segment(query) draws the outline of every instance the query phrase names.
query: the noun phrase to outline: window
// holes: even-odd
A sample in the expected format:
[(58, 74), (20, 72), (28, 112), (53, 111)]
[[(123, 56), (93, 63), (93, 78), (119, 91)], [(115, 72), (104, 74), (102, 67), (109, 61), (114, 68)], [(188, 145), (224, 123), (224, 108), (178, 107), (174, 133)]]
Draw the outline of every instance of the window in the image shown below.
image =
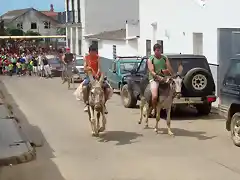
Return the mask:
[(19, 23), (17, 23), (17, 28), (19, 29), (23, 29), (23, 23), (21, 22)]
[(92, 45), (97, 48), (97, 52), (98, 50), (98, 41), (92, 41)]
[(129, 63), (123, 62), (125, 63), (120, 63), (120, 70), (122, 74), (131, 72), (133, 69), (137, 69), (137, 67), (141, 64), (137, 62), (127, 62)]
[(146, 55), (147, 57), (151, 55), (151, 40), (146, 40)]
[(50, 29), (51, 25), (50, 21), (45, 21), (43, 22), (44, 26), (44, 29)]
[(240, 60), (232, 60), (230, 67), (226, 75), (225, 79), (225, 83), (228, 85), (240, 85)]
[(37, 29), (37, 23), (31, 23), (31, 29)]
[(113, 45), (113, 59), (116, 59), (117, 58), (116, 45)]
[(161, 53), (163, 53), (163, 40), (157, 40), (157, 43), (161, 45), (162, 46)]

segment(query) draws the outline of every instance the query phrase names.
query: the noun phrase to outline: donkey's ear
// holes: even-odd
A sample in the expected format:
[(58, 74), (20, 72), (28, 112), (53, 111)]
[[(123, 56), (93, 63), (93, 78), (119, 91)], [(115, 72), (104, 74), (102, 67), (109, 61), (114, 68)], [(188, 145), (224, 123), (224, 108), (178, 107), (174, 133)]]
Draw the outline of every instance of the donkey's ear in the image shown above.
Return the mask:
[(183, 71), (183, 67), (182, 64), (179, 64), (178, 67), (177, 75), (181, 75)]
[(102, 72), (99, 80), (100, 83), (103, 83), (104, 79), (104, 74)]

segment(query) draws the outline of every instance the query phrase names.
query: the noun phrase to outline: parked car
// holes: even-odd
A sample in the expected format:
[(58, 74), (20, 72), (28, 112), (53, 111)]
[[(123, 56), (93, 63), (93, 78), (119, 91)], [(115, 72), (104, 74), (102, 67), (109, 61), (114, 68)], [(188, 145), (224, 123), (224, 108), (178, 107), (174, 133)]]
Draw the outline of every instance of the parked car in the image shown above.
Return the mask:
[(128, 82), (126, 82), (126, 77), (130, 75), (132, 70), (137, 68), (139, 65), (141, 61), (141, 57), (135, 56), (127, 56), (125, 57), (117, 57), (117, 59), (113, 61), (111, 67), (107, 73), (107, 78), (110, 84), (114, 89), (121, 90), (121, 87)]
[[(173, 55), (169, 54), (167, 56), (170, 61), (173, 68), (175, 72), (177, 72), (177, 68), (181, 63), (183, 67), (182, 77), (183, 77), (182, 94), (181, 98), (175, 98), (173, 102), (174, 106), (191, 105), (195, 106), (199, 114), (205, 115), (209, 114), (211, 110), (211, 106), (212, 102), (216, 101), (215, 90), (215, 85), (209, 65), (205, 56), (197, 55), (188, 55), (178, 54)], [(123, 105), (127, 108), (135, 107), (139, 99), (140, 93), (140, 83), (148, 79), (147, 57), (143, 57), (140, 64), (136, 69), (131, 71), (128, 75), (124, 76), (124, 83), (121, 84), (121, 96)]]
[(72, 68), (73, 75), (74, 77), (74, 81), (81, 82), (82, 82), (82, 79), (83, 81), (85, 75), (84, 70), (84, 63), (83, 56), (78, 55), (77, 54), (76, 59), (74, 63), (74, 66)]
[(238, 57), (233, 58), (230, 60), (230, 64), (227, 72), (224, 78), (223, 82), (222, 87), (220, 90), (220, 103), (219, 108), (222, 114), (226, 119), (226, 129), (231, 132), (231, 137), (235, 145), (240, 147), (240, 56), (236, 56)]
[(63, 71), (62, 66), (60, 60), (57, 56), (53, 55), (46, 55), (46, 57), (48, 60), (48, 62), (52, 72), (52, 75), (55, 77), (60, 77), (62, 73), (62, 69)]

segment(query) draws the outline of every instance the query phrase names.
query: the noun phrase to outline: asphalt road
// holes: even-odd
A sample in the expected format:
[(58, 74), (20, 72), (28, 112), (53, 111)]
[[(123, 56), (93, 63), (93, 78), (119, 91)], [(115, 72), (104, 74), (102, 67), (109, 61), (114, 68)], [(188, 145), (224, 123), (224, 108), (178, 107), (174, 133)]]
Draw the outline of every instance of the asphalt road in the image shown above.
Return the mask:
[[(235, 180), (240, 180), (240, 163), (239, 149), (233, 145), (229, 137), (229, 133), (225, 131), (225, 122), (222, 118), (215, 114), (205, 117), (197, 117), (193, 112), (182, 112), (182, 115), (178, 114), (173, 117), (172, 126), (176, 137), (170, 137), (166, 134), (156, 134), (153, 129), (143, 129), (143, 125), (138, 125), (139, 113), (139, 109), (125, 109), (121, 104), (120, 97), (115, 94), (108, 104), (109, 115), (107, 117), (108, 124), (106, 133), (99, 138), (92, 137), (90, 133), (90, 126), (87, 118), (87, 114), (83, 112), (83, 106), (81, 102), (75, 100), (73, 94), (73, 90), (67, 90), (67, 85), (62, 85), (60, 79), (41, 79), (34, 77), (3, 77), (2, 80), (18, 106), (24, 114), (26, 119), (24, 123), (29, 123), (34, 130), (32, 130), (32, 136), (39, 141), (44, 141), (44, 145), (37, 148), (37, 160), (29, 163), (15, 166), (2, 168), (0, 171), (0, 180), (7, 180), (104, 180), (157, 180), (161, 179), (168, 180), (214, 180), (212, 179), (224, 180), (228, 179)], [(161, 120), (160, 126), (166, 131), (166, 127), (165, 120)], [(155, 124), (152, 118), (150, 121), (151, 128)]]

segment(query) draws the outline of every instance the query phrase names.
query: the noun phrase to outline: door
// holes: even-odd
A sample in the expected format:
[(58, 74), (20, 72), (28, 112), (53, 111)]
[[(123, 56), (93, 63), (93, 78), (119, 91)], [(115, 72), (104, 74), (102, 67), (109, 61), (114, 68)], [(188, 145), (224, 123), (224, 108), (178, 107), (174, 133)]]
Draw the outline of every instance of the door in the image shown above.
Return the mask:
[(117, 89), (119, 89), (118, 85), (119, 81), (118, 79), (117, 64), (115, 60), (114, 63), (113, 61), (110, 70), (109, 68), (108, 75), (108, 80), (110, 84), (112, 87), (112, 88)]
[(193, 33), (193, 54), (199, 55), (203, 55), (203, 33)]

